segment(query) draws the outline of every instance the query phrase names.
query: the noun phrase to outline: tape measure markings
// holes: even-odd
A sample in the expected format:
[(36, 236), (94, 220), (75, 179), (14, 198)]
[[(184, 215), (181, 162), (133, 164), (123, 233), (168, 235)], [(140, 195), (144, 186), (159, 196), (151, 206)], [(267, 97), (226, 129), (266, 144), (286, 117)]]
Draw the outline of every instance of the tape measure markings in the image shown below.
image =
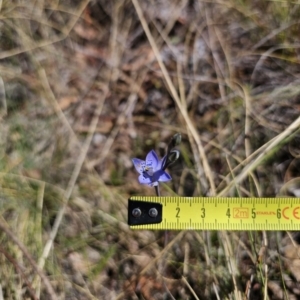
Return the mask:
[(133, 229), (166, 229), (181, 230), (190, 229), (227, 230), (300, 230), (300, 198), (247, 198), (205, 197), (152, 197), (136, 196), (130, 198), (129, 201), (136, 201), (148, 203), (148, 208), (150, 202), (163, 204), (162, 211), (161, 222), (156, 224), (148, 224), (139, 225), (138, 222), (133, 223), (129, 223)]

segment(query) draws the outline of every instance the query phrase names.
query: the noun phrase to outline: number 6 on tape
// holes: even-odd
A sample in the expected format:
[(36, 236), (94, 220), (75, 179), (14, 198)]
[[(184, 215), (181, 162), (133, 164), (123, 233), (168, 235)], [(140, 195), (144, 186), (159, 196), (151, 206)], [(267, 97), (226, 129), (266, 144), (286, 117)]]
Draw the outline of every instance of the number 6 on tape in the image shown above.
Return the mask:
[(300, 198), (240, 198), (218, 197), (159, 197), (131, 196), (128, 201), (128, 223), (132, 229), (163, 230), (300, 230)]

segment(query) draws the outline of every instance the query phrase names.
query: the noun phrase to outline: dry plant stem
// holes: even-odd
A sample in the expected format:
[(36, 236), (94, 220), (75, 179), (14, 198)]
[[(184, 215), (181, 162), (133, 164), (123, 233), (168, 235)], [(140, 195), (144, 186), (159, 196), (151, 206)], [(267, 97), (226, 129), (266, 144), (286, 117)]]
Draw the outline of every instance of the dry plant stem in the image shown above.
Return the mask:
[(232, 248), (232, 242), (233, 241), (229, 240), (228, 232), (224, 230), (223, 235), (223, 241), (224, 241), (226, 245), (225, 252), (227, 256), (228, 261), (229, 269), (231, 272), (234, 285), (235, 289), (235, 294), (238, 295), (239, 295), (238, 282), (237, 283), (238, 269), (236, 263), (235, 257), (234, 256), (234, 252)]
[(220, 231), (220, 236), (223, 243), (224, 251), (226, 256), (228, 267), (228, 269), (232, 277), (234, 288), (234, 294), (236, 299), (240, 299), (242, 300), (242, 298), (239, 291), (237, 279), (238, 274), (237, 267), (235, 261), (235, 259), (233, 255), (233, 251), (231, 243), (229, 239), (228, 234), (226, 231)]
[[(114, 141), (123, 125), (127, 120), (128, 122), (128, 116), (131, 116), (138, 98), (138, 92), (144, 79), (146, 75), (145, 71), (137, 80), (132, 80), (130, 84), (133, 91), (129, 96), (128, 98), (126, 107), (123, 112), (119, 115), (115, 126), (112, 130), (103, 147), (102, 152), (100, 157), (94, 160), (87, 162), (86, 165), (87, 169), (89, 170), (93, 169), (96, 165), (101, 164), (106, 158), (109, 153)], [(112, 75), (115, 76), (118, 72), (114, 70)], [(120, 76), (123, 77), (125, 76)]]
[[(252, 151), (250, 142), (251, 130), (250, 122), (251, 108), (251, 100), (248, 89), (242, 86), (241, 86), (243, 90), (245, 102), (245, 154), (246, 158), (250, 156)], [(252, 177), (253, 181), (249, 178), (249, 183), (252, 196), (254, 196), (254, 193), (252, 193), (253, 187), (253, 183), (254, 181), (254, 183), (256, 187), (258, 196), (261, 196), (261, 190), (259, 186), (258, 181), (256, 177), (252, 171), (248, 174)]]
[[(194, 295), (195, 299), (199, 299), (195, 292), (186, 279), (187, 274), (188, 276), (189, 268), (188, 270), (189, 262), (190, 250), (190, 246), (189, 242), (185, 242), (184, 251), (184, 256), (183, 269), (183, 273), (182, 280), (189, 289), (193, 295)], [(215, 285), (214, 282), (213, 285)]]
[[(225, 81), (231, 89), (231, 85), (232, 79), (234, 77), (233, 72), (233, 63), (231, 57), (231, 51), (228, 49), (229, 47), (225, 37), (224, 38), (223, 34), (218, 27), (214, 26), (214, 30), (216, 37), (217, 38), (222, 49), (225, 57), (225, 59), (227, 70), (228, 75), (227, 75), (229, 78), (229, 83), (228, 81), (225, 77)], [(225, 101), (227, 97), (226, 94), (223, 100)]]
[(208, 31), (208, 41), (212, 55), (213, 58), (214, 68), (216, 72), (219, 88), (221, 97), (224, 101), (226, 95), (225, 90), (222, 79), (224, 76), (224, 74), (222, 74), (221, 66), (222, 64), (219, 56), (215, 49), (217, 49), (216, 42), (214, 38), (213, 39), (214, 33), (214, 29), (212, 23), (213, 23), (210, 16), (210, 12), (205, 7), (206, 23), (207, 21)]
[[(235, 177), (235, 174), (234, 174), (229, 160), (227, 155), (226, 154), (226, 159), (229, 170), (232, 176), (233, 181)], [(237, 183), (235, 186), (235, 188), (239, 197), (241, 197), (241, 194), (240, 189)]]
[(272, 31), (266, 36), (262, 39), (256, 44), (253, 46), (252, 46), (251, 50), (254, 50), (260, 47), (275, 36), (281, 32), (284, 31), (290, 27), (299, 23), (300, 22), (292, 22), (290, 23), (281, 25), (281, 27), (277, 28), (278, 29)]
[(123, 231), (123, 232), (128, 234), (132, 234), (132, 231), (129, 226), (125, 223), (120, 221), (113, 217), (109, 214), (104, 212), (101, 210), (97, 210), (97, 215), (107, 223), (113, 227), (116, 227)]
[[(203, 169), (197, 152), (197, 148), (195, 144), (195, 141), (192, 136), (190, 131), (187, 125), (187, 130), (186, 130), (189, 140), (192, 149), (195, 162), (196, 162), (198, 177), (199, 182), (201, 185), (202, 194), (206, 194), (209, 190), (209, 186)], [(184, 90), (184, 84), (182, 80), (182, 74), (181, 70), (180, 63), (178, 63), (178, 77), (181, 94), (181, 98), (183, 106), (186, 108), (187, 106)]]
[(112, 20), (112, 30), (110, 39), (109, 44), (110, 54), (111, 52), (110, 59), (110, 64), (112, 67), (112, 74), (111, 79), (112, 81), (116, 81), (118, 79), (119, 75), (119, 71), (118, 64), (119, 66), (120, 57), (117, 52), (118, 52), (119, 48), (117, 44), (118, 30), (119, 16), (119, 12), (122, 6), (121, 1), (115, 1), (115, 2), (112, 9), (113, 9), (113, 16), (114, 16)]
[[(222, 152), (223, 150), (225, 154), (229, 155), (239, 162), (239, 165), (238, 165), (231, 170), (234, 172), (236, 172), (244, 166), (245, 166), (250, 163), (251, 160), (254, 159), (255, 156), (258, 155), (264, 151), (276, 138), (273, 138), (258, 149), (255, 151), (249, 156), (243, 160), (241, 160), (238, 156), (234, 155), (227, 150), (226, 149), (222, 149)], [(208, 145), (211, 145), (217, 148), (217, 149), (221, 149), (220, 146), (212, 141), (208, 141)], [(230, 173), (224, 177), (223, 181), (225, 181), (231, 177), (231, 173)], [(231, 184), (235, 185), (236, 184), (231, 182)], [(220, 186), (224, 183), (222, 182), (221, 182)], [(228, 184), (226, 181), (226, 185)]]
[(286, 232), (288, 236), (291, 241), (291, 242), (295, 249), (297, 249), (297, 255), (300, 260), (300, 253), (298, 249), (299, 247), (296, 243), (291, 234), (288, 230), (287, 232)]
[[(264, 280), (263, 284), (264, 282), (263, 293), (263, 300), (270, 300), (269, 295), (268, 297), (269, 281), (267, 275), (267, 273), (265, 273), (264, 276), (265, 276)], [(268, 267), (266, 264), (264, 267), (264, 271), (265, 271), (269, 268)]]
[(203, 163), (203, 167), (207, 178), (210, 184), (211, 191), (211, 195), (215, 195), (215, 186), (212, 172), (208, 163), (208, 161), (198, 133), (191, 120), (189, 116), (187, 111), (182, 104), (174, 85), (171, 80), (170, 76), (162, 60), (159, 50), (155, 41), (154, 40), (144, 16), (138, 0), (131, 0), (135, 8), (143, 28), (146, 35), (153, 50), (155, 56), (160, 67), (169, 89), (171, 94), (183, 117), (197, 145), (199, 153)]
[(250, 135), (251, 135), (250, 120), (250, 116), (251, 108), (250, 99), (248, 91), (244, 88), (243, 87), (245, 102), (245, 142), (245, 155), (246, 157), (250, 156), (251, 152)]
[(1, 76), (0, 77), (0, 120), (7, 115), (7, 105), (6, 98), (5, 87), (4, 82)]
[[(16, 270), (20, 275), (24, 281), (28, 289), (28, 291), (31, 296), (34, 300), (38, 300), (39, 298), (40, 297), (36, 295), (33, 288), (31, 284), (27, 279), (26, 276), (16, 260), (0, 246), (0, 252), (3, 253), (7, 260), (9, 260)], [(3, 300), (3, 297), (2, 298)], [(1, 297), (0, 299), (1, 300)]]
[(49, 280), (42, 270), (41, 269), (36, 263), (30, 254), (27, 249), (20, 241), (10, 229), (5, 225), (4, 220), (0, 220), (0, 229), (4, 232), (5, 232), (8, 237), (17, 245), (24, 255), (28, 260), (34, 270), (40, 277), (44, 284), (47, 291), (49, 295), (51, 300), (56, 300), (58, 299), (52, 286)]
[(181, 102), (185, 109), (187, 108), (186, 102), (185, 87), (182, 74), (182, 68), (181, 61), (177, 62), (177, 77), (179, 89), (179, 94), (181, 101)]
[[(268, 266), (266, 262), (266, 259), (264, 259), (263, 261), (264, 265), (264, 274), (265, 278), (264, 285), (264, 299), (267, 300), (269, 298), (268, 295)], [(267, 254), (267, 247), (268, 245), (267, 240), (267, 236), (266, 231), (263, 231), (263, 238), (265, 250), (265, 254), (264, 252), (265, 258), (266, 258)]]
[[(210, 259), (209, 254), (209, 250), (206, 243), (199, 233), (200, 232), (194, 232), (195, 235), (197, 240), (199, 241), (200, 245), (202, 245), (204, 250), (205, 258), (207, 266), (211, 269), (214, 269), (214, 265), (212, 260)], [(219, 285), (219, 282), (214, 272), (213, 271), (212, 276), (214, 281), (213, 282), (213, 287), (216, 295), (218, 298), (217, 288), (215, 287)]]
[(15, 56), (22, 53), (34, 50), (35, 49), (47, 46), (62, 41), (67, 38), (80, 17), (86, 7), (90, 1), (91, 0), (84, 0), (79, 7), (76, 12), (70, 13), (69, 14), (74, 16), (64, 28), (58, 28), (61, 30), (61, 34), (53, 38), (48, 39), (48, 38), (39, 42), (34, 42), (32, 39), (32, 44), (26, 47), (21, 47), (11, 50), (4, 51), (0, 52), (0, 59), (2, 59)]
[(247, 164), (238, 176), (234, 177), (236, 178), (230, 182), (218, 195), (219, 197), (224, 196), (229, 192), (234, 185), (239, 183), (246, 178), (251, 171), (255, 170), (256, 167), (260, 165), (265, 158), (281, 143), (287, 142), (285, 140), (297, 130), (299, 130), (300, 122), (300, 117), (298, 117), (292, 124), (281, 133), (279, 134), (274, 138), (270, 142), (267, 147), (263, 148), (263, 149), (260, 153), (257, 158)]
[[(124, 41), (128, 35), (130, 27), (131, 21), (130, 19), (124, 24), (120, 28), (120, 15), (123, 11), (124, 1), (114, 1), (113, 9), (113, 13), (114, 17), (112, 21), (112, 32), (109, 43), (110, 54), (109, 65), (111, 66), (111, 70), (110, 81), (114, 82), (118, 80), (122, 71), (121, 71), (119, 67), (122, 55), (123, 55), (124, 47), (120, 47), (118, 43), (118, 35), (120, 35), (119, 31), (122, 30), (121, 34)], [(103, 147), (101, 155), (98, 159), (93, 160), (87, 163), (86, 166), (89, 170), (93, 169), (96, 165), (101, 164), (106, 158), (109, 154), (112, 146), (120, 130), (124, 124), (128, 117), (132, 112), (138, 99), (137, 92), (140, 88), (140, 86), (144, 79), (144, 73), (142, 77), (141, 75), (137, 80), (132, 80), (132, 92), (128, 98), (126, 107), (123, 112), (119, 114), (115, 127), (112, 130)]]
[(117, 0), (119, 1), (114, 1), (113, 10), (112, 26), (111, 35), (109, 43), (109, 50), (111, 54), (110, 56), (109, 63), (112, 68), (111, 81), (113, 82), (117, 81), (120, 76), (121, 71), (122, 72), (121, 68), (119, 68), (125, 47), (124, 45), (120, 45), (119, 36), (122, 35), (122, 39), (126, 41), (129, 31), (132, 19), (127, 17), (126, 22), (122, 23), (120, 21), (120, 16), (124, 11), (123, 7), (125, 2), (122, 0)]
[[(281, 280), (283, 284), (284, 293), (285, 299), (288, 299), (288, 295), (287, 286), (285, 280), (284, 272), (285, 268), (284, 264), (282, 260), (281, 255), (278, 255), (279, 261), (280, 272), (281, 276)], [(277, 236), (277, 243), (279, 246), (278, 234)], [(288, 235), (291, 239), (291, 236), (289, 232), (287, 232)], [(299, 259), (299, 254), (297, 251), (297, 253)], [(295, 243), (294, 239), (292, 242), (293, 243)], [(279, 252), (279, 249), (277, 249), (277, 252)]]
[[(279, 50), (283, 49), (294, 48), (299, 48), (299, 44), (284, 44), (282, 45), (277, 45), (269, 49), (265, 52), (262, 54), (260, 53), (256, 54), (260, 56), (260, 57), (255, 66), (252, 73), (251, 77), (251, 81), (253, 82), (259, 68), (263, 63), (265, 59), (269, 57), (273, 57), (272, 53)], [(275, 54), (274, 57), (277, 57)]]
[(183, 276), (187, 276), (189, 271), (190, 251), (190, 246), (188, 242), (185, 242), (184, 249), (184, 254), (183, 271)]
[(51, 88), (45, 71), (43, 68), (39, 68), (38, 73), (40, 77), (46, 96), (53, 107), (56, 114), (63, 124), (68, 130), (72, 138), (71, 142), (75, 142), (76, 146), (80, 144), (75, 133), (74, 132), (72, 128), (61, 109), (53, 93)]
[(146, 266), (145, 267), (140, 273), (140, 275), (142, 275), (146, 273), (158, 260), (162, 258), (165, 253), (168, 252), (171, 247), (177, 242), (182, 239), (183, 236), (185, 232), (184, 231), (180, 231), (175, 238), (169, 242), (163, 250)]
[(20, 180), (23, 182), (27, 182), (36, 184), (40, 186), (42, 186), (44, 183), (47, 187), (51, 188), (60, 195), (61, 199), (63, 196), (64, 190), (61, 188), (57, 186), (50, 183), (45, 182), (37, 179), (32, 178), (27, 176), (9, 173), (0, 172), (0, 184), (2, 178), (9, 178), (15, 180)]
[[(42, 235), (42, 213), (44, 196), (45, 186), (45, 182), (43, 182), (39, 187), (38, 191), (37, 200), (37, 210), (36, 223), (37, 229), (39, 236), (37, 240), (37, 242), (40, 250), (41, 249), (42, 249), (43, 242)], [(35, 287), (36, 291), (37, 297), (40, 298), (40, 292), (41, 288), (40, 281), (40, 277), (37, 277), (37, 275), (33, 281), (33, 286)]]
[(159, 31), (162, 36), (163, 37), (167, 37), (170, 32), (174, 26), (178, 19), (179, 19), (182, 12), (182, 10), (186, 5), (187, 0), (179, 1), (179, 2), (176, 7), (176, 8), (172, 10), (171, 16), (162, 32), (160, 31)]
[[(233, 171), (236, 172), (242, 168), (242, 167), (246, 168), (246, 166), (250, 165), (251, 161), (254, 162), (256, 156), (261, 155), (266, 155), (270, 154), (266, 152), (267, 147), (270, 153), (271, 151), (272, 153), (272, 147), (269, 146), (274, 143), (284, 132), (281, 132), (279, 135), (273, 138), (262, 146), (256, 150), (247, 157), (242, 161), (240, 158), (235, 155), (234, 155), (227, 150), (226, 149), (222, 149), (225, 153), (231, 156), (240, 163), (240, 164), (233, 168)], [(289, 131), (285, 136), (286, 139), (288, 135), (291, 135), (296, 133), (297, 126), (299, 126), (300, 122), (298, 122), (298, 125), (296, 124), (298, 119), (286, 129), (285, 130), (289, 130)], [(256, 177), (251, 175), (251, 171), (249, 171), (249, 173), (254, 181), (258, 192), (260, 196), (262, 194), (257, 181)], [(212, 141), (207, 141), (204, 139), (207, 143), (207, 145), (205, 148), (211, 145), (217, 148), (217, 149), (221, 149), (219, 145)], [(225, 180), (226, 180), (230, 177), (229, 173), (220, 184), (220, 186), (223, 186)], [(253, 113), (251, 114), (254, 119), (256, 119), (259, 117)], [(237, 82), (236, 83), (242, 88), (240, 89), (244, 90), (244, 87)], [(235, 94), (242, 96), (240, 97), (244, 97), (244, 94), (241, 95), (240, 93), (241, 92)], [(223, 191), (219, 194), (224, 196)], [(264, 126), (268, 126), (267, 122)], [(230, 184), (234, 185), (233, 181)], [(292, 130), (289, 129), (293, 126)], [(239, 173), (241, 173), (240, 170)]]
[(129, 95), (127, 104), (125, 109), (123, 113), (118, 116), (117, 122), (115, 126), (112, 130), (110, 134), (103, 147), (101, 155), (97, 159), (87, 162), (86, 165), (87, 169), (89, 170), (93, 169), (96, 165), (101, 164), (106, 158), (108, 154), (109, 156), (110, 150), (111, 148), (117, 136), (117, 135), (127, 119), (128, 115), (130, 115), (131, 114), (136, 102), (138, 97), (136, 93), (133, 93)]
[(193, 289), (188, 282), (184, 276), (182, 276), (181, 279), (183, 282), (188, 288), (191, 292), (195, 298), (196, 300), (200, 300), (200, 298), (198, 297)]
[(244, 249), (242, 250), (245, 250), (250, 258), (253, 264), (255, 264), (256, 260), (256, 259), (252, 253), (243, 241), (241, 241), (240, 237), (237, 236), (236, 232), (231, 232), (231, 234), (236, 243)]
[[(245, 153), (246, 157), (250, 156), (251, 152), (250, 135), (251, 134), (250, 121), (251, 103), (249, 94), (247, 89), (243, 88), (245, 103)], [(267, 291), (268, 273), (268, 267), (264, 258), (262, 261), (264, 265), (265, 276), (264, 297), (268, 296), (267, 295)], [(263, 248), (264, 246), (267, 251), (267, 235), (266, 231), (262, 231), (263, 237)], [(252, 198), (255, 195), (252, 191), (252, 183), (250, 179), (249, 177), (249, 179), (250, 189)], [(266, 255), (265, 253), (264, 256)]]
[(215, 284), (216, 283), (213, 283), (213, 287), (215, 294), (217, 298), (217, 300), (221, 300), (219, 296), (217, 288)]
[(91, 123), (89, 133), (83, 146), (76, 165), (74, 169), (63, 198), (64, 199), (64, 203), (57, 215), (48, 240), (45, 246), (41, 257), (39, 260), (39, 264), (40, 268), (43, 268), (46, 260), (49, 254), (56, 236), (63, 217), (67, 206), (68, 205), (68, 201), (71, 195), (80, 171), (86, 157), (92, 138), (97, 126), (99, 118), (101, 114), (105, 99), (108, 92), (108, 86), (104, 93), (104, 94), (100, 100), (94, 116)]
[(82, 287), (77, 284), (73, 283), (72, 286), (81, 293), (85, 295), (86, 299), (94, 300), (98, 300), (100, 299), (92, 295), (90, 291), (88, 290), (90, 289), (84, 288)]

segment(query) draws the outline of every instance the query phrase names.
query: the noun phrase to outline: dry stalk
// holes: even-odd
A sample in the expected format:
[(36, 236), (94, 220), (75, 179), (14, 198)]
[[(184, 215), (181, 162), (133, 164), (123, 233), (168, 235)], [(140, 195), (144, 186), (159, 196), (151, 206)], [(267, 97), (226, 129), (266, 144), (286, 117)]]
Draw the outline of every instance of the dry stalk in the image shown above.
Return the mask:
[(288, 230), (287, 232), (286, 232), (293, 246), (297, 251), (296, 250), (298, 258), (300, 259), (300, 256), (299, 247), (296, 243), (291, 234)]
[[(229, 160), (227, 155), (226, 154), (226, 159), (229, 170), (231, 174), (233, 181), (235, 177), (235, 175), (232, 168)], [(235, 188), (240, 198), (241, 196), (241, 194), (240, 189), (238, 185), (239, 184), (235, 184)]]
[(29, 262), (34, 270), (40, 277), (44, 284), (47, 291), (49, 295), (52, 300), (56, 300), (58, 299), (52, 286), (48, 278), (44, 273), (42, 270), (36, 263), (27, 249), (23, 244), (16, 236), (7, 226), (4, 221), (1, 217), (0, 226), (1, 230), (6, 233), (6, 234), (18, 247), (22, 252)]
[[(187, 130), (186, 130), (189, 140), (193, 154), (195, 163), (196, 164), (197, 174), (198, 179), (201, 184), (202, 188), (199, 189), (202, 191), (202, 194), (207, 194), (209, 187), (206, 176), (204, 171), (200, 160), (199, 157), (196, 144), (191, 134), (191, 132), (188, 128), (188, 126), (186, 126)], [(183, 78), (181, 63), (180, 61), (178, 62), (177, 60), (177, 75), (179, 87), (180, 96), (181, 102), (184, 108), (186, 109), (187, 105), (187, 100), (185, 94), (185, 89), (184, 85)]]
[(186, 285), (191, 292), (193, 296), (194, 296), (196, 300), (200, 300), (200, 299), (195, 292), (188, 282), (184, 276), (181, 277), (182, 282)]
[[(27, 276), (24, 271), (23, 269), (13, 257), (6, 251), (0, 246), (0, 252), (3, 253), (7, 260), (13, 265), (15, 269), (20, 275), (24, 281), (27, 287), (29, 293), (34, 300), (38, 300), (39, 298), (39, 296), (35, 294), (34, 290), (30, 282), (28, 281)], [(4, 299), (2, 293), (2, 298), (0, 295), (0, 300)]]
[[(212, 260), (210, 259), (208, 246), (207, 245), (205, 241), (203, 239), (198, 232), (195, 232), (196, 239), (197, 239), (202, 246), (204, 250), (205, 259), (206, 261), (206, 265), (212, 269), (214, 269), (214, 265)], [(215, 274), (213, 273), (212, 272), (213, 282), (213, 286), (215, 293), (216, 296), (219, 297), (217, 290), (217, 286), (219, 285), (219, 282)]]
[(159, 254), (142, 270), (141, 269), (140, 275), (141, 275), (145, 274), (148, 270), (152, 268), (155, 263), (163, 257), (164, 257), (165, 253), (167, 253), (176, 242), (180, 241), (185, 233), (184, 231), (180, 231), (173, 240), (169, 242)]
[(278, 145), (287, 142), (289, 137), (293, 134), (299, 129), (300, 123), (300, 116), (295, 121), (282, 132), (259, 149), (253, 153), (250, 157), (254, 157), (254, 154), (259, 154), (257, 158), (250, 162), (249, 161), (249, 157), (245, 160), (237, 167), (234, 170), (239, 167), (244, 165), (247, 162), (249, 162), (235, 178), (235, 179), (230, 182), (218, 195), (219, 197), (224, 196), (229, 192), (234, 185), (239, 183), (247, 177), (249, 173), (253, 171), (258, 166), (259, 166), (266, 157), (271, 154)]
[(7, 114), (7, 103), (6, 98), (5, 87), (4, 82), (1, 76), (0, 77), (0, 120), (1, 122), (2, 118), (6, 116)]
[(270, 55), (274, 52), (283, 49), (295, 48), (299, 48), (300, 47), (299, 43), (295, 43), (297, 44), (289, 44), (277, 45), (273, 47), (272, 47), (263, 53), (257, 53), (260, 57), (255, 66), (252, 73), (251, 77), (251, 81), (253, 81), (259, 68), (263, 63), (266, 58), (271, 57), (278, 57), (275, 55)]
[(222, 64), (219, 55), (216, 50), (217, 48), (216, 44), (216, 40), (214, 37), (214, 28), (213, 23), (211, 19), (210, 12), (207, 8), (205, 8), (206, 24), (207, 22), (208, 30), (208, 43), (212, 54), (213, 60), (214, 68), (216, 72), (219, 88), (220, 94), (223, 101), (225, 101), (226, 94), (222, 78), (224, 78), (225, 72), (223, 71), (222, 73)]
[(195, 142), (195, 141), (191, 135), (191, 132), (190, 132), (187, 127), (187, 133), (191, 147), (193, 154), (194, 159), (196, 166), (197, 171), (198, 179), (201, 184), (202, 189), (201, 187), (202, 194), (206, 194), (208, 192), (208, 188), (209, 188), (207, 180), (205, 176), (205, 172), (202, 166), (201, 162), (197, 153), (197, 146)]
[(39, 267), (43, 269), (46, 260), (49, 254), (56, 236), (68, 204), (69, 199), (71, 195), (76, 182), (80, 171), (84, 162), (91, 142), (98, 123), (99, 117), (101, 114), (104, 103), (108, 92), (108, 87), (104, 92), (102, 99), (99, 100), (99, 103), (89, 128), (89, 133), (82, 147), (81, 152), (68, 184), (67, 188), (64, 193), (63, 200), (64, 198), (64, 204), (60, 209), (55, 219), (54, 224), (50, 233), (49, 238), (44, 248), (42, 255), (39, 260)]
[(68, 130), (69, 134), (71, 135), (72, 139), (71, 141), (75, 142), (76, 145), (79, 145), (80, 143), (76, 135), (68, 121), (66, 117), (62, 111), (59, 105), (55, 96), (54, 95), (49, 83), (46, 72), (43, 68), (39, 68), (38, 71), (46, 96), (48, 99), (59, 119)]
[(231, 243), (229, 239), (228, 234), (226, 231), (220, 231), (220, 237), (223, 243), (222, 242), (223, 245), (227, 261), (228, 269), (232, 277), (234, 288), (234, 294), (236, 299), (238, 299), (242, 300), (242, 296), (240, 291), (238, 287), (237, 276), (238, 276), (238, 272), (234, 256), (233, 255), (233, 251)]
[(131, 115), (132, 111), (133, 110), (136, 103), (137, 99), (138, 98), (136, 93), (133, 93), (129, 95), (127, 104), (125, 109), (123, 113), (119, 115), (115, 126), (112, 130), (103, 147), (101, 155), (99, 158), (90, 161), (86, 163), (87, 169), (89, 170), (93, 169), (96, 165), (100, 164), (105, 160), (107, 156), (110, 152), (110, 150), (117, 136), (117, 135), (127, 119), (128, 116)]
[(258, 49), (260, 47), (275, 36), (279, 34), (281, 32), (283, 32), (290, 27), (299, 23), (300, 22), (292, 22), (290, 23), (281, 25), (280, 27), (276, 29), (271, 31), (268, 35), (263, 38), (251, 48), (253, 50)]
[(118, 228), (123, 232), (127, 234), (131, 234), (132, 232), (130, 229), (129, 225), (113, 217), (109, 214), (104, 212), (101, 210), (97, 210), (97, 215), (102, 219), (108, 224), (115, 228)]
[[(37, 213), (35, 223), (37, 227), (38, 235), (38, 239), (37, 237), (36, 241), (41, 249), (42, 248), (43, 242), (43, 240), (42, 235), (43, 237), (42, 228), (42, 214), (44, 198), (45, 187), (46, 183), (44, 182), (43, 181), (41, 185), (39, 185), (37, 197)], [(35, 287), (36, 291), (37, 297), (40, 298), (41, 284), (40, 277), (35, 277), (35, 279), (33, 281), (33, 286)]]
[(39, 42), (34, 42), (27, 46), (14, 49), (0, 52), (0, 59), (2, 59), (15, 56), (19, 54), (27, 52), (53, 44), (62, 41), (67, 38), (75, 25), (82, 14), (84, 10), (90, 1), (91, 0), (84, 0), (79, 6), (77, 10), (73, 12), (69, 12), (69, 14), (73, 16), (66, 26), (63, 28), (58, 28), (61, 30), (61, 34), (58, 35), (53, 38), (48, 39), (48, 38)]

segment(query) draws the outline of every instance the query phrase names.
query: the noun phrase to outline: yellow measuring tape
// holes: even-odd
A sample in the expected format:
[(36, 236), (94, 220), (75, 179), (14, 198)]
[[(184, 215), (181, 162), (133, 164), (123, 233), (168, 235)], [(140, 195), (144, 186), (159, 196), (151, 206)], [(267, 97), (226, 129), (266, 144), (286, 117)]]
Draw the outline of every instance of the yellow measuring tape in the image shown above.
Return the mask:
[(159, 197), (131, 196), (128, 202), (128, 223), (132, 229), (163, 230), (300, 230), (300, 198), (240, 198), (218, 197)]

